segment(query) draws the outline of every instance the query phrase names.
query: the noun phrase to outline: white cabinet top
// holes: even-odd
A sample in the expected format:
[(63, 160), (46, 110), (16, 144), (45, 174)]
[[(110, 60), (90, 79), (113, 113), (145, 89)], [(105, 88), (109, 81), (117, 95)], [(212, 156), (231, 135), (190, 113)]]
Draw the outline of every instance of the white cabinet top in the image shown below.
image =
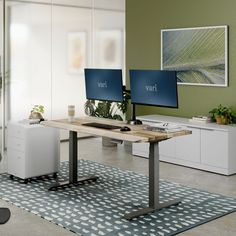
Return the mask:
[(165, 122), (176, 123), (189, 127), (198, 128), (209, 129), (223, 131), (229, 132), (227, 131), (236, 131), (236, 126), (235, 124), (225, 125), (219, 125), (215, 123), (206, 123), (194, 122), (194, 123), (190, 121), (189, 120), (188, 118), (176, 117), (172, 116), (154, 115), (147, 115), (143, 116), (137, 116), (137, 119), (144, 121), (151, 122)]
[(20, 122), (14, 121), (9, 121), (7, 125), (20, 127), (25, 129), (38, 128), (42, 128), (46, 127), (40, 124), (31, 124), (24, 122), (18, 121)]

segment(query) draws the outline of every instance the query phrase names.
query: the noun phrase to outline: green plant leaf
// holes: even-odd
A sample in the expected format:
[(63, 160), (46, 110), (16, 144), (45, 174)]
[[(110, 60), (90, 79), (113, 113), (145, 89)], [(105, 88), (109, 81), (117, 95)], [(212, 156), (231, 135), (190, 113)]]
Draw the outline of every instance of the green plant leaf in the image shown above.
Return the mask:
[(236, 113), (232, 107), (227, 107), (220, 104), (218, 107), (214, 108), (213, 109), (209, 111), (210, 116), (213, 122), (214, 121), (215, 121), (217, 117), (221, 117), (221, 118), (224, 124), (225, 123), (235, 123), (236, 119)]
[(41, 114), (45, 113), (44, 112), (44, 106), (42, 105), (34, 105), (32, 109), (31, 110), (31, 114), (33, 112), (37, 112)]
[(130, 98), (130, 92), (128, 91), (124, 91), (123, 93), (124, 99), (122, 103), (115, 103), (107, 101), (100, 101), (96, 103), (96, 101), (94, 100), (87, 100), (84, 105), (84, 109), (86, 114), (87, 115), (99, 117), (107, 118), (111, 119), (122, 120), (122, 119), (121, 115), (117, 114), (117, 111), (120, 111), (123, 114), (125, 114), (128, 108), (128, 106)]

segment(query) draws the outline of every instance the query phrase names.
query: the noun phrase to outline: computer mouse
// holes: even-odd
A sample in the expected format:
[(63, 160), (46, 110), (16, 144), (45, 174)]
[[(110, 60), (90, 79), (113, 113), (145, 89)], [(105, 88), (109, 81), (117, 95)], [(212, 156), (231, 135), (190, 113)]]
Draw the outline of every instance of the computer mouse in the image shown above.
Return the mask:
[(122, 128), (121, 126), (120, 131), (124, 132), (128, 131), (130, 131), (132, 130), (128, 127), (126, 126), (123, 127)]

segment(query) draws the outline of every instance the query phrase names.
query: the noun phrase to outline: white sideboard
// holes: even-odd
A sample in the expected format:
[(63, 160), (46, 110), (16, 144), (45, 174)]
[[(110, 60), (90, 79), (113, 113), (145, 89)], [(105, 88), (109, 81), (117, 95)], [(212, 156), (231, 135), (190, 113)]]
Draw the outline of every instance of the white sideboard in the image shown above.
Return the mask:
[(53, 173), (57, 173), (59, 169), (60, 144), (59, 135), (59, 130), (48, 127), (45, 127), (39, 124), (32, 125), (15, 122), (13, 123), (9, 123), (7, 127), (8, 132), (7, 145), (8, 172), (12, 176), (16, 176), (23, 179), (27, 179), (32, 177), (44, 175)]
[[(204, 124), (200, 123), (192, 123), (186, 118), (156, 115), (147, 115), (136, 117), (144, 122), (142, 123), (151, 125), (160, 122), (167, 122), (182, 125), (186, 128), (192, 131), (192, 134), (187, 136), (177, 137), (160, 143), (160, 160), (163, 161), (213, 172), (226, 175), (236, 174), (236, 125), (218, 125), (214, 123), (208, 123)], [(149, 152), (149, 144), (142, 144), (134, 143), (132, 146), (132, 154), (148, 158)]]

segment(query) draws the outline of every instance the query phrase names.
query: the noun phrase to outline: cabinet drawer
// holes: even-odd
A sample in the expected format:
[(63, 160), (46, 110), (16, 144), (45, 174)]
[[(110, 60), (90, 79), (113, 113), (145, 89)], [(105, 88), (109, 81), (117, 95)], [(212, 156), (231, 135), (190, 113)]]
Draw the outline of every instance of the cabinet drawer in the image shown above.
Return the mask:
[(149, 143), (133, 143), (132, 145), (132, 149), (135, 150), (139, 150), (145, 152), (149, 152), (149, 145), (150, 147)]
[(14, 125), (8, 125), (8, 136), (19, 138), (24, 139), (25, 137), (25, 132), (26, 132), (24, 128), (20, 126)]
[(190, 135), (186, 135), (174, 138), (176, 139), (176, 158), (179, 159), (188, 161), (193, 162), (200, 163), (200, 134), (201, 130), (197, 128), (187, 128), (193, 133)]
[(133, 143), (132, 146), (132, 155), (144, 157), (148, 158), (149, 156), (149, 143)]
[(16, 176), (22, 178), (24, 178), (25, 174), (25, 153), (20, 151), (15, 150), (10, 148), (9, 147), (7, 152), (8, 160), (8, 173)]
[(212, 166), (227, 169), (228, 167), (228, 132), (212, 130), (201, 130), (201, 163)]
[(8, 139), (8, 148), (18, 150), (24, 152), (25, 150), (25, 140), (23, 139), (21, 139), (9, 136)]
[(176, 157), (176, 140), (175, 138), (171, 138), (171, 139), (166, 140), (159, 143), (159, 154), (163, 156), (174, 157)]
[(139, 150), (133, 150), (132, 155), (137, 156), (148, 158), (149, 158), (149, 152), (147, 152)]

